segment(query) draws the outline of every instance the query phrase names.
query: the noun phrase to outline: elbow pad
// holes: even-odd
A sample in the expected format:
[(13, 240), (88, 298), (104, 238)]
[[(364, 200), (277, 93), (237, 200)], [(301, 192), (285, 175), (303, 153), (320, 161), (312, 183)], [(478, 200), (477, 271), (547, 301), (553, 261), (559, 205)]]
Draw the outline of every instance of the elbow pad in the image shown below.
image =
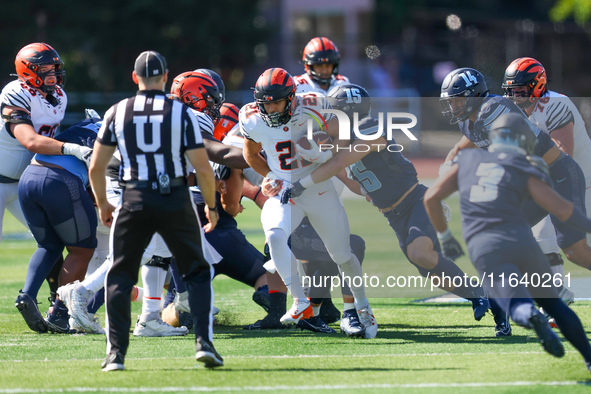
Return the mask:
[(26, 124), (33, 125), (30, 114), (23, 110), (13, 110), (7, 115), (2, 114), (2, 118), (6, 124)]

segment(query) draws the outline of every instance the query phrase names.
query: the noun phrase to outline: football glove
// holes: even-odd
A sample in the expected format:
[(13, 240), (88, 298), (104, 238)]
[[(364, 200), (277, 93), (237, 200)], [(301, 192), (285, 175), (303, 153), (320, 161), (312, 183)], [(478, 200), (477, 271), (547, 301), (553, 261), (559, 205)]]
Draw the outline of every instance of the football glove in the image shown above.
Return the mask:
[(280, 198), (280, 202), (283, 204), (288, 204), (292, 196), (292, 188), (290, 187), (286, 187), (281, 194)]
[(437, 236), (441, 244), (442, 248), (442, 255), (454, 261), (461, 256), (465, 254), (464, 253), (458, 241), (454, 238), (448, 228), (444, 233), (438, 233)]
[(62, 153), (65, 155), (70, 155), (74, 156), (80, 160), (85, 164), (88, 169), (90, 161), (92, 155), (93, 149), (88, 147), (75, 144), (71, 143), (64, 143), (62, 147)]

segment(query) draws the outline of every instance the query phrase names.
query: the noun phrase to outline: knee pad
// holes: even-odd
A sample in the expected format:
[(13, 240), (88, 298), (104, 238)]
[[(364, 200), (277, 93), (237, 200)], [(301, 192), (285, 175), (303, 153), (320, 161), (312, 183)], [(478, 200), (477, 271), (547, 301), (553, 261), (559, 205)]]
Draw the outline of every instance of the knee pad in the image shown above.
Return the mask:
[(164, 258), (160, 256), (152, 256), (152, 257), (146, 264), (146, 266), (151, 266), (158, 267), (164, 270), (164, 271), (168, 271), (169, 268), (172, 260), (172, 258)]

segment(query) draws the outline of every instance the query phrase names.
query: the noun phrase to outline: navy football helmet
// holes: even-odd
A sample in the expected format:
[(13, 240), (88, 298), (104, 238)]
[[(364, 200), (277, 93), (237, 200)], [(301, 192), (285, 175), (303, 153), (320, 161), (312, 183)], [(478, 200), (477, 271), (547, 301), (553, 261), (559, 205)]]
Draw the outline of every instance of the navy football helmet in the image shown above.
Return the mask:
[(352, 119), (353, 117), (353, 113), (358, 113), (359, 119), (369, 116), (371, 109), (371, 101), (370, 96), (364, 88), (355, 84), (344, 84), (336, 86), (329, 91), (327, 95), (328, 101), (333, 108), (343, 111)]
[(489, 139), (491, 143), (488, 151), (496, 152), (498, 151), (518, 153), (526, 155), (532, 155), (536, 147), (538, 141), (535, 134), (532, 130), (532, 126), (525, 116), (517, 113), (507, 113), (499, 116), (491, 125), (489, 133)]
[(486, 82), (483, 75), (477, 70), (470, 68), (459, 68), (449, 73), (443, 81), (441, 88), (440, 102), (443, 108), (442, 114), (445, 116), (451, 115), (450, 124), (455, 124), (461, 121), (467, 120), (471, 113), (478, 109), (482, 103), (482, 100), (476, 98), (486, 97), (489, 93)]

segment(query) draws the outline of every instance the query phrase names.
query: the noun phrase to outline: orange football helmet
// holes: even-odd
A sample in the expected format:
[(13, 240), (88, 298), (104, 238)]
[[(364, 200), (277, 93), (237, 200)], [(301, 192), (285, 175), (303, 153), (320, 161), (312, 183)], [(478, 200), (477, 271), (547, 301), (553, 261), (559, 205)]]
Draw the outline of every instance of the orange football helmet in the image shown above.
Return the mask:
[(178, 75), (173, 81), (171, 88), (171, 98), (176, 99), (186, 104), (190, 107), (196, 110), (207, 114), (215, 121), (219, 118), (220, 114), (216, 102), (219, 97), (219, 90), (213, 79), (203, 73), (190, 71)]
[[(63, 86), (65, 83), (65, 71), (62, 69), (63, 63), (58, 53), (50, 45), (43, 43), (32, 43), (22, 48), (18, 53), (15, 60), (16, 74), (21, 80), (30, 86), (41, 90), (46, 93), (52, 93), (55, 89), (55, 85), (50, 85), (46, 86), (44, 82), (46, 76), (54, 71), (57, 81), (57, 85)], [(44, 65), (54, 65), (54, 70), (50, 72), (40, 73), (39, 68)]]
[(220, 109), (220, 116), (215, 125), (214, 132), (214, 136), (217, 140), (222, 141), (227, 134), (239, 121), (239, 109), (236, 105), (229, 103), (224, 103)]
[[(504, 83), (501, 85), (505, 92), (503, 96), (512, 98), (521, 108), (526, 108), (536, 102), (538, 98), (544, 95), (547, 91), (547, 78), (544, 66), (538, 61), (530, 57), (522, 57), (514, 60), (507, 68), (505, 72)], [(527, 87), (527, 92), (518, 94), (515, 90), (516, 87)], [(521, 97), (527, 97), (527, 100), (519, 99)]]
[[(337, 46), (329, 39), (325, 37), (316, 37), (308, 42), (303, 52), (303, 61), (305, 65), (305, 71), (314, 80), (323, 84), (329, 83), (332, 77), (336, 76), (338, 73), (338, 68), (340, 61), (340, 55)], [(325, 63), (334, 65), (331, 78), (323, 78), (320, 75), (313, 71), (312, 65), (317, 64), (323, 64)]]

